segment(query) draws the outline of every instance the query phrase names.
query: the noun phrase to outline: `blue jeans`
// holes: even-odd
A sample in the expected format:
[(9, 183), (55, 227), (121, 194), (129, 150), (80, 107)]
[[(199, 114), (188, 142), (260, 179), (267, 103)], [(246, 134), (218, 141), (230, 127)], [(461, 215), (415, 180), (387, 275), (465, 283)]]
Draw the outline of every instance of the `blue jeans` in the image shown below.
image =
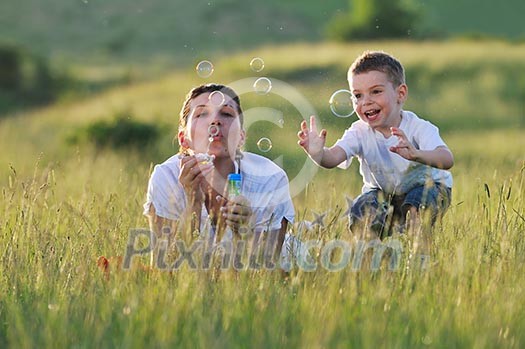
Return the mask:
[[(357, 223), (363, 223), (368, 219), (372, 229), (381, 237), (392, 235), (391, 226), (393, 222), (398, 222), (400, 227), (404, 226), (407, 213), (411, 207), (415, 207), (418, 211), (423, 210), (430, 210), (431, 216), (431, 224), (433, 225), (439, 217), (443, 215), (449, 206), (451, 201), (451, 189), (440, 183), (435, 183), (430, 186), (419, 186), (412, 189), (407, 194), (387, 196), (377, 189), (362, 194), (355, 199), (350, 211), (350, 227)], [(381, 193), (384, 199), (380, 202), (379, 196)]]

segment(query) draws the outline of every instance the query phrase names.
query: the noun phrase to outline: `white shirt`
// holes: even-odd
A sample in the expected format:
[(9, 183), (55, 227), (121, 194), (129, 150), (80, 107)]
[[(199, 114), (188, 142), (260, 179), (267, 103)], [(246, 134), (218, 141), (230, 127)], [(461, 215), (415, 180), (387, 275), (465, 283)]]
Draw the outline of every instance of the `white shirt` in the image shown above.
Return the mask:
[[(252, 153), (244, 152), (240, 164), (240, 172), (242, 177), (241, 194), (250, 201), (253, 212), (253, 228), (255, 232), (277, 230), (281, 228), (281, 222), (283, 218), (292, 224), (294, 219), (294, 210), (289, 191), (289, 183), (286, 173), (279, 167), (268, 159)], [(161, 164), (156, 165), (149, 181), (146, 203), (144, 205), (144, 215), (149, 215), (150, 204), (153, 204), (157, 215), (161, 217), (173, 220), (178, 220), (186, 207), (187, 201), (185, 193), (179, 179), (181, 161), (178, 155), (174, 155)], [(208, 213), (203, 203), (201, 213), (201, 233), (213, 233)]]
[[(360, 170), (364, 184), (362, 189), (363, 193), (376, 189), (381, 190), (388, 194), (404, 194), (416, 187), (425, 184), (429, 178), (451, 188), (453, 183), (452, 176), (450, 172), (405, 159), (399, 155), (390, 151), (389, 147), (397, 145), (399, 141), (397, 137), (391, 136), (386, 139), (380, 131), (375, 131), (367, 124), (360, 119), (352, 124), (350, 128), (346, 130), (344, 134), (335, 144), (344, 150), (348, 158), (337, 167), (345, 168), (349, 167), (353, 157), (357, 157), (360, 163)], [(439, 134), (438, 128), (429, 122), (421, 119), (411, 111), (402, 111), (401, 123), (399, 127), (406, 135), (408, 139), (418, 150), (433, 150), (440, 146), (446, 146)]]

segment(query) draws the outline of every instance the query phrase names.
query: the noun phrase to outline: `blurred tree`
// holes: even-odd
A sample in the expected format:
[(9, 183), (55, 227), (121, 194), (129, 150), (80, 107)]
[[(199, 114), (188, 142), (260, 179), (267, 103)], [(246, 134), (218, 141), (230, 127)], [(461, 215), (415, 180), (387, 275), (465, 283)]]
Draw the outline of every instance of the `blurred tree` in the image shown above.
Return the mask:
[(411, 0), (350, 0), (350, 11), (347, 13), (337, 14), (327, 26), (327, 34), (330, 38), (341, 41), (357, 40), (364, 39), (398, 38), (410, 36), (422, 15)]
[(19, 54), (17, 50), (12, 47), (4, 46), (0, 46), (0, 89), (17, 89), (20, 81), (20, 63)]
[(56, 97), (58, 90), (58, 81), (53, 75), (46, 60), (39, 57), (28, 52), (22, 48), (11, 44), (0, 44), (0, 114), (13, 108), (43, 104), (50, 102)]

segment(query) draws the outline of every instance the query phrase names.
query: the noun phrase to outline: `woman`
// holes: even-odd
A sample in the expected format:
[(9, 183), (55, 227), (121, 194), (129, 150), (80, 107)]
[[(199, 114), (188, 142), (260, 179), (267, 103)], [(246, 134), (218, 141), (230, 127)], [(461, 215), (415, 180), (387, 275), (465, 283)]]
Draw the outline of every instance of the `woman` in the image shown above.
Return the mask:
[[(172, 232), (198, 232), (201, 237), (217, 242), (247, 231), (262, 233), (272, 233), (271, 236), (278, 236), (277, 245), (279, 251), (283, 242), (288, 223), (293, 223), (294, 211), (290, 196), (288, 179), (284, 171), (268, 159), (255, 154), (241, 151), (246, 135), (243, 125), (243, 116), (239, 96), (229, 87), (217, 84), (205, 84), (192, 89), (188, 94), (181, 110), (178, 137), (180, 152), (159, 165), (155, 166), (148, 185), (147, 201), (144, 205), (144, 214), (148, 216), (150, 228), (158, 237), (163, 227), (169, 226)], [(241, 194), (233, 198), (226, 197), (228, 175), (232, 173), (240, 173), (242, 178)]]

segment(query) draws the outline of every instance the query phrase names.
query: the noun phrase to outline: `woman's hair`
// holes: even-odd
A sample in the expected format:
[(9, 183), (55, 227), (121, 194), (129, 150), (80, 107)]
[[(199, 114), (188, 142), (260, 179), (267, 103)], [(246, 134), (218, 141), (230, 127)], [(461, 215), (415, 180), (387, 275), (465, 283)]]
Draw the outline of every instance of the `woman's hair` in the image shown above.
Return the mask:
[(243, 114), (239, 97), (235, 91), (229, 87), (221, 84), (210, 83), (198, 86), (192, 89), (187, 95), (180, 113), (179, 130), (185, 130), (186, 128), (190, 112), (190, 107), (191, 101), (200, 95), (204, 93), (210, 93), (216, 91), (218, 91), (225, 95), (230, 97), (236, 104), (236, 109), (239, 114), (240, 123), (242, 129), (243, 125)]

